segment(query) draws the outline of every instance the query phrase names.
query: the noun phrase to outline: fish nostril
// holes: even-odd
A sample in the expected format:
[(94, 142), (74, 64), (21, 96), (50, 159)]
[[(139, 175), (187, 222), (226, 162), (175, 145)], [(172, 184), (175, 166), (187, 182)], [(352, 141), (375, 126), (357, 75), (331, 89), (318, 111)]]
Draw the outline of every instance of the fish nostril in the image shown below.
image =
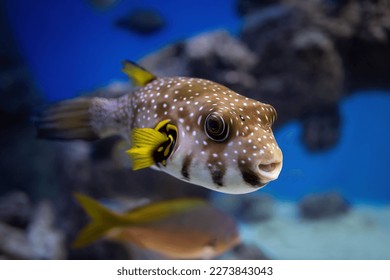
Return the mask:
[(280, 162), (273, 162), (275, 163), (265, 164), (259, 164), (258, 166), (260, 170), (265, 172), (270, 173), (279, 168), (281, 164)]

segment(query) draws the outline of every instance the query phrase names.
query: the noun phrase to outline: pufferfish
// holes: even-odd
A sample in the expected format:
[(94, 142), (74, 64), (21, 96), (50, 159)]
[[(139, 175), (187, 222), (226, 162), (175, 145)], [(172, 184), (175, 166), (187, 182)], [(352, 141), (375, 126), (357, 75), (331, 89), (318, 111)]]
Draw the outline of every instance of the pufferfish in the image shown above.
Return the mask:
[(158, 77), (132, 62), (125, 61), (123, 70), (138, 88), (132, 92), (117, 98), (77, 98), (61, 102), (42, 111), (36, 122), (38, 137), (52, 139), (69, 140), (76, 139), (93, 140), (113, 135), (121, 135), (132, 147), (126, 152), (131, 157), (133, 170), (151, 167), (165, 172), (179, 179), (223, 193), (240, 194), (252, 192), (262, 187), (279, 176), (282, 166), (282, 153), (275, 139), (271, 128), (276, 118), (276, 111), (272, 106), (243, 96), (220, 84), (204, 79), (185, 77)]

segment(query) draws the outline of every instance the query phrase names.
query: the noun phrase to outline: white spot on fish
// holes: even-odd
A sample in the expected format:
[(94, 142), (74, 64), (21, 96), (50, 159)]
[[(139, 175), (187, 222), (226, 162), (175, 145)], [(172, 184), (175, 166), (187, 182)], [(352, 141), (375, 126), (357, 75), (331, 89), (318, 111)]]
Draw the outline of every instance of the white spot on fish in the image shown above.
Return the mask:
[(199, 126), (200, 126), (202, 118), (201, 114), (198, 118), (197, 123)]

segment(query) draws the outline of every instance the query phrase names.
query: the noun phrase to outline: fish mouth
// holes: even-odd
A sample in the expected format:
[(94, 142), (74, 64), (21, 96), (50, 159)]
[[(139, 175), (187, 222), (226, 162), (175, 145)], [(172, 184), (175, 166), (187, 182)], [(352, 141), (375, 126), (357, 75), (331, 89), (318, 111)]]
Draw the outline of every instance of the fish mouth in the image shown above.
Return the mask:
[(257, 189), (262, 187), (271, 181), (277, 179), (281, 171), (282, 165), (282, 161), (273, 161), (271, 162), (258, 164), (255, 168), (246, 168), (246, 166), (240, 166), (240, 169), (244, 182), (252, 187)]
[(267, 183), (276, 179), (277, 179), (281, 171), (282, 167), (282, 162), (280, 161), (273, 161), (275, 162), (265, 163), (267, 164), (262, 163), (258, 165), (258, 172), (261, 178), (261, 181)]

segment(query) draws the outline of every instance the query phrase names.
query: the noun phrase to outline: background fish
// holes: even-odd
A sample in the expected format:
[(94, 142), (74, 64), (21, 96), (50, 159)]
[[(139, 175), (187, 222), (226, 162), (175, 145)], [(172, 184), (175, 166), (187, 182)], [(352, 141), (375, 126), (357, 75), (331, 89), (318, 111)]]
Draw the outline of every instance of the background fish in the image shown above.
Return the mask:
[(122, 0), (87, 0), (88, 3), (92, 6), (97, 9), (104, 9), (102, 10), (108, 9), (120, 2)]
[(203, 200), (182, 198), (153, 203), (133, 209), (129, 212), (120, 214), (113, 212), (96, 201), (84, 195), (76, 194), (76, 198), (92, 219), (91, 223), (82, 230), (74, 243), (74, 247), (81, 247), (103, 237), (124, 243), (130, 243), (154, 251), (171, 258), (212, 258), (219, 255), (235, 246), (239, 241), (239, 234), (234, 220), (229, 216), (221, 212)]
[(282, 153), (273, 135), (271, 127), (276, 118), (276, 111), (272, 106), (240, 95), (221, 85), (204, 79), (181, 77), (168, 77), (158, 78), (144, 69), (130, 62), (126, 62), (123, 70), (139, 88), (133, 92), (119, 98), (112, 99), (100, 98), (81, 98), (65, 101), (44, 110), (37, 120), (38, 136), (43, 138), (67, 140), (76, 139), (92, 140), (116, 134), (128, 140), (134, 147), (128, 151), (134, 162), (133, 168), (137, 169), (150, 166), (170, 174), (180, 179), (220, 192), (237, 194), (255, 191), (278, 177), (282, 167)]

